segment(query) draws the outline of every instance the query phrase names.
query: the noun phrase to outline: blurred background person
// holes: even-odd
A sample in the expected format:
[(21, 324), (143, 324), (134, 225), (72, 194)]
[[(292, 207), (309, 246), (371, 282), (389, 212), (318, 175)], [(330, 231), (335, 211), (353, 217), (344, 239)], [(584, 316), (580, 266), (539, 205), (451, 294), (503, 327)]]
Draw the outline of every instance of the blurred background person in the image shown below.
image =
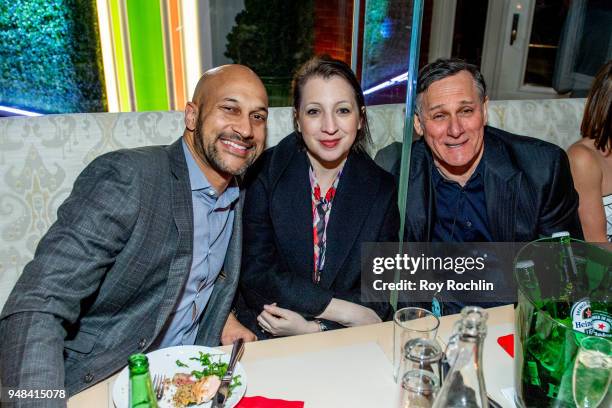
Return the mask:
[(296, 335), (336, 328), (376, 323), (389, 317), (391, 312), (389, 303), (361, 303), (360, 252), (362, 243), (397, 241), (399, 226), (396, 186), (392, 175), (379, 168), (366, 152), (370, 137), (363, 93), (353, 72), (344, 62), (323, 56), (311, 59), (298, 70), (293, 81), (294, 132), (264, 154), (250, 174), (243, 219), (244, 245), (240, 284), (241, 294), (237, 316), (246, 326), (258, 331), (259, 337)]
[(599, 70), (588, 96), (581, 126), (582, 139), (572, 145), (568, 150), (572, 175), (579, 198), (579, 207), (578, 212), (586, 241), (595, 242), (612, 241), (612, 118), (611, 114), (612, 104), (612, 59)]

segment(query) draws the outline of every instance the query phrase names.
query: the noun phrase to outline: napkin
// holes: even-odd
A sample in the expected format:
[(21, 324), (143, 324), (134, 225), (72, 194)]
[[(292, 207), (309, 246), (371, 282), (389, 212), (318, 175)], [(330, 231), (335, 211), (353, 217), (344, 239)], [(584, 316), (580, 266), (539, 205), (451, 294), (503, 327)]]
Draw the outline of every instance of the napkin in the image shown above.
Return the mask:
[(279, 399), (271, 399), (264, 397), (258, 396), (248, 397), (244, 396), (236, 406), (236, 408), (304, 408), (304, 401), (290, 401)]
[(513, 334), (509, 334), (502, 336), (498, 337), (497, 342), (511, 357), (514, 357), (514, 339)]

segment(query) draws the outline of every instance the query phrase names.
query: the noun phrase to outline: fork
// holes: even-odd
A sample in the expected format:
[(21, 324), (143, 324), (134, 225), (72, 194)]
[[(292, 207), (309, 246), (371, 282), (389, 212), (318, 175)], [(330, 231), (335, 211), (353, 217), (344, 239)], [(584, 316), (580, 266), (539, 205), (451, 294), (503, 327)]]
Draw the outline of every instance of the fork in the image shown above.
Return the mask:
[(153, 384), (154, 390), (157, 400), (161, 400), (163, 396), (164, 392), (165, 375), (161, 375), (155, 374)]

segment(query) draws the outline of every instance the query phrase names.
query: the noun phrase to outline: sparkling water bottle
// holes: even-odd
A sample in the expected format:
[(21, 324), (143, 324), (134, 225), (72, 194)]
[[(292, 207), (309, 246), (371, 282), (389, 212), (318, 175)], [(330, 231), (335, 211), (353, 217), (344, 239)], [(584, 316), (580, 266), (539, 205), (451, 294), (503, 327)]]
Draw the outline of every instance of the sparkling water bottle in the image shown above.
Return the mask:
[(455, 326), (454, 333), (449, 341), (446, 354), (446, 359), (450, 367), (438, 396), (433, 404), (433, 408), (488, 408), (488, 402), (483, 373), (483, 359), (482, 354), (483, 344), (487, 331), (486, 322), (488, 316), (484, 309), (474, 306), (466, 306), (461, 313), (461, 319)]

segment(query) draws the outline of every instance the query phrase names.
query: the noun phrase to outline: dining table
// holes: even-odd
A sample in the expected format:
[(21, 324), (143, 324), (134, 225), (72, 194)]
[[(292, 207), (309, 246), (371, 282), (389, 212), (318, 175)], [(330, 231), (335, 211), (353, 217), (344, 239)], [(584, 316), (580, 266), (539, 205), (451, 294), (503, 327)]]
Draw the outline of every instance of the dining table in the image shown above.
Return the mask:
[[(303, 401), (305, 407), (397, 407), (400, 388), (393, 379), (393, 321), (376, 324), (340, 329), (304, 335), (285, 337), (247, 343), (240, 362), (247, 373), (246, 396), (257, 396), (294, 401)], [(505, 408), (515, 407), (513, 401), (514, 373), (511, 340), (514, 333), (514, 309), (512, 304), (488, 309), (487, 332), (483, 348), (483, 368), (487, 392), (490, 398)], [(112, 391), (119, 372), (103, 381), (71, 397), (68, 402), (68, 408), (104, 408), (115, 407), (112, 397)], [(461, 315), (441, 316), (437, 337), (443, 348), (453, 331), (453, 326)], [(229, 354), (232, 345), (218, 347)], [(510, 346), (503, 347), (502, 339), (509, 340)]]

